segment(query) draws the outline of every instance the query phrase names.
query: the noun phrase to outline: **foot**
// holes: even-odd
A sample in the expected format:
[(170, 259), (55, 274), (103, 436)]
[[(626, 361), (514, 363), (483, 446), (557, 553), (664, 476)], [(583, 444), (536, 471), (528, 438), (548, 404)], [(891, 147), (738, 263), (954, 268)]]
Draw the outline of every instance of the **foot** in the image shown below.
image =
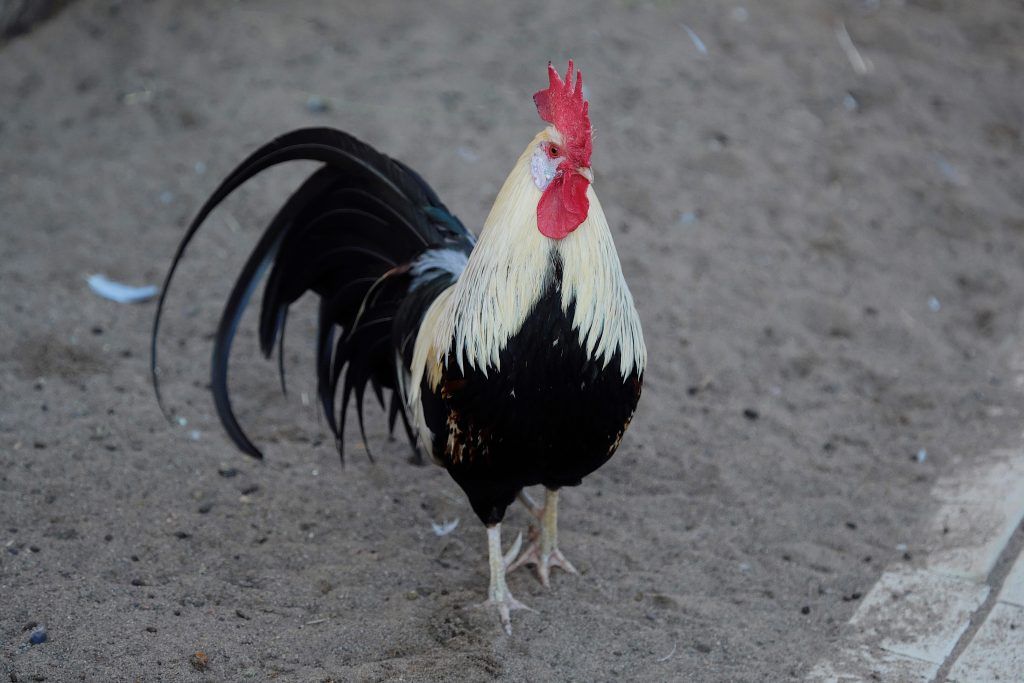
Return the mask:
[(538, 532), (531, 526), (531, 535), (532, 541), (525, 551), (512, 563), (508, 567), (508, 571), (512, 571), (521, 566), (528, 565), (534, 566), (539, 580), (544, 587), (550, 587), (550, 571), (552, 567), (557, 567), (571, 574), (578, 574), (577, 570), (564, 556), (556, 545), (544, 551), (543, 530)]
[(506, 553), (502, 553), (500, 538), (500, 524), (487, 528), (490, 575), (490, 583), (488, 593), (488, 599), (478, 606), (483, 607), (493, 607), (497, 609), (502, 626), (508, 635), (512, 634), (510, 613), (516, 609), (531, 609), (514, 598), (507, 586), (505, 579), (506, 567), (511, 563), (518, 553), (522, 542), (522, 534), (518, 535), (510, 550)]
[(502, 592), (489, 591), (489, 596), (487, 600), (478, 604), (478, 607), (485, 608), (496, 608), (498, 612), (501, 623), (507, 635), (512, 635), (512, 631), (510, 613), (515, 610), (524, 609), (532, 612), (534, 610), (516, 599), (506, 587)]
[(524, 491), (519, 498), (540, 521), (540, 531), (531, 526), (530, 531), (530, 545), (515, 561), (507, 565), (508, 572), (525, 565), (533, 565), (543, 586), (548, 587), (550, 583), (550, 571), (554, 566), (572, 574), (578, 574), (577, 570), (562, 554), (557, 543), (557, 513), (558, 491), (547, 490), (544, 508), (538, 508)]

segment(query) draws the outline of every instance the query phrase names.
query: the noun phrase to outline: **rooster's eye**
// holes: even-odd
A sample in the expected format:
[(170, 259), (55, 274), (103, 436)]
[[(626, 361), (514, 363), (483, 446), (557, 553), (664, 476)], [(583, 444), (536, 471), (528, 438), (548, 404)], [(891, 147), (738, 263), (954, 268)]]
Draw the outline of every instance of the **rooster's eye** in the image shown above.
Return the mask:
[(552, 159), (558, 157), (560, 149), (557, 146), (552, 144), (548, 149), (549, 155)]

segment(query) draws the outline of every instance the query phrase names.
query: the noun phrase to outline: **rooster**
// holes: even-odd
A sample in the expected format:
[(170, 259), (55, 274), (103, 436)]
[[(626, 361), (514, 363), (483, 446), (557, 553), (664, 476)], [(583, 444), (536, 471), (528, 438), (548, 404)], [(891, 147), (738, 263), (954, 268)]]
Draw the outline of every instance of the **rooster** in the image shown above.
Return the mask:
[[(323, 163), (280, 208), (245, 264), (229, 296), (214, 339), (211, 386), (217, 413), (229, 437), (245, 454), (262, 457), (233, 414), (228, 387), (228, 358), (238, 323), (265, 270), (269, 269), (259, 319), (259, 342), (265, 356), (281, 350), (289, 306), (309, 290), (320, 296), (315, 368), (319, 400), (343, 458), (342, 434), (352, 398), (364, 441), (363, 402), (368, 386), (386, 410), (391, 432), (400, 418), (414, 451), (425, 451), (452, 476), (487, 530), (490, 577), (487, 605), (497, 609), (504, 631), (511, 633), (510, 611), (525, 607), (508, 590), (505, 571), (532, 564), (545, 587), (553, 567), (576, 573), (557, 545), (558, 489), (576, 485), (612, 457), (633, 415), (640, 395), (646, 355), (640, 322), (617, 256), (608, 224), (593, 188), (591, 124), (580, 75), (570, 59), (564, 81), (549, 63), (549, 85), (533, 97), (540, 118), (548, 124), (525, 148), (499, 192), (477, 240), (417, 172), (344, 133), (326, 128), (298, 130), (280, 137), (253, 153), (226, 178), (201, 208), (178, 247), (164, 283), (153, 326), (151, 368), (158, 401), (157, 340), (165, 296), (183, 252), (206, 217), (231, 192), (262, 170), (285, 161), (310, 160)], [(507, 554), (501, 547), (501, 521), (517, 495), (540, 521), (529, 546), (520, 554), (521, 534)], [(539, 508), (522, 489), (543, 484), (545, 503)]]

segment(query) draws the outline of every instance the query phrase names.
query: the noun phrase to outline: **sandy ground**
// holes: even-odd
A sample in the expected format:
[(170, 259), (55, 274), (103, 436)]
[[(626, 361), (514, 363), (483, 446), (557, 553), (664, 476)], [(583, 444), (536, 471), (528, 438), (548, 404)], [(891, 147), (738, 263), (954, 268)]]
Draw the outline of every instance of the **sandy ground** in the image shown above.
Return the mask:
[[(928, 492), (935, 478), (1016, 437), (1024, 404), (1005, 377), (1023, 300), (1024, 9), (1019, 2), (749, 2), (490, 3), (378, 4), (372, 10), (328, 2), (121, 2), (80, 0), (43, 25), (0, 46), (0, 668), (15, 681), (230, 680), (779, 680), (802, 675), (829, 646), (887, 562), (915, 560), (915, 529), (934, 508)], [(185, 425), (167, 424), (156, 407), (147, 375), (147, 340), (154, 304), (118, 305), (91, 294), (84, 279), (95, 272), (135, 284), (159, 282), (186, 222), (223, 175), (257, 145), (296, 126), (329, 125), (346, 129), (419, 170), (469, 226), (480, 226), (499, 184), (539, 125), (529, 96), (544, 83), (544, 64), (572, 55), (586, 71), (594, 125), (596, 182), (645, 326), (651, 360), (640, 410), (616, 458), (563, 499), (561, 545), (583, 576), (558, 575), (547, 592), (527, 572), (512, 575), (511, 589), (537, 611), (515, 614), (515, 636), (504, 636), (493, 614), (472, 608), (487, 588), (484, 534), (456, 485), (438, 468), (410, 466), (406, 445), (387, 439), (379, 411), (369, 414), (372, 465), (353, 431), (343, 468), (311, 403), (313, 307), (307, 301), (289, 322), (291, 394), (281, 397), (271, 365), (256, 356), (250, 319), (232, 369), (241, 418), (268, 451), (264, 465), (236, 453), (221, 433), (204, 386), (218, 309), (260, 228), (309, 166), (274, 171), (233, 198), (198, 240), (172, 292), (162, 349), (168, 401)], [(840, 20), (871, 69), (859, 75), (836, 37)], [(459, 517), (457, 530), (438, 538), (430, 523)], [(27, 645), (33, 621), (49, 629), (46, 644)], [(525, 529), (528, 516), (518, 507), (508, 516), (508, 530)], [(205, 672), (189, 664), (197, 650), (210, 657)]]

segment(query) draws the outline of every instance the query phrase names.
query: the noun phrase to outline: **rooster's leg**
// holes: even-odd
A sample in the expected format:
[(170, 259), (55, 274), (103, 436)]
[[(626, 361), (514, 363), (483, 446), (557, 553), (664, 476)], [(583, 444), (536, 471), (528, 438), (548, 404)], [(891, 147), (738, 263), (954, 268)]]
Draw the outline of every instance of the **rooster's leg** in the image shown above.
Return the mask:
[(539, 579), (546, 588), (549, 584), (550, 568), (557, 567), (576, 575), (578, 572), (559, 550), (557, 540), (557, 515), (558, 491), (546, 489), (545, 506), (537, 513), (531, 501), (523, 501), (531, 511), (539, 517), (540, 523), (539, 539), (535, 531), (529, 546), (518, 559), (509, 566), (509, 572), (523, 565), (531, 564), (535, 566)]
[(514, 598), (508, 588), (505, 580), (506, 568), (518, 552), (521, 542), (521, 533), (507, 555), (502, 552), (500, 536), (501, 523), (487, 527), (490, 575), (488, 598), (481, 606), (496, 607), (505, 631), (511, 636), (511, 628), (510, 611), (518, 609), (531, 609)]

